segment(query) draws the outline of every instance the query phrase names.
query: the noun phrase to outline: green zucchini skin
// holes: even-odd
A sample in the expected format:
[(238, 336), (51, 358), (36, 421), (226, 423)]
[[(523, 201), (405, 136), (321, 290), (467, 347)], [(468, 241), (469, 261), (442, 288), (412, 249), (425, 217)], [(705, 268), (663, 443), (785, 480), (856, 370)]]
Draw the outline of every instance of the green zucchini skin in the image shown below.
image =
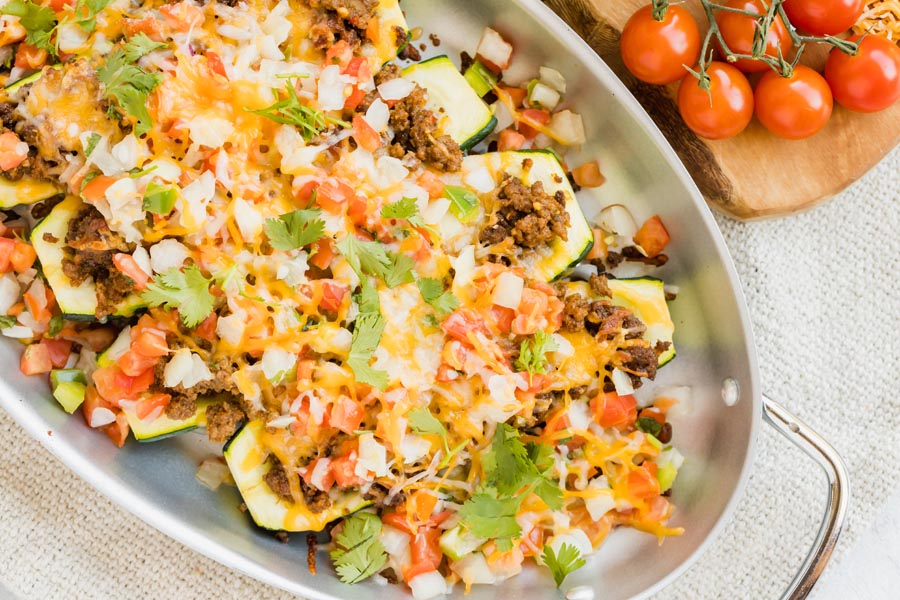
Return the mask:
[(62, 190), (58, 185), (52, 182), (26, 178), (16, 181), (12, 181), (0, 175), (0, 209), (9, 209), (17, 206), (34, 204), (61, 194)]
[(403, 76), (424, 88), (428, 93), (429, 105), (435, 113), (445, 115), (444, 133), (450, 135), (459, 145), (462, 151), (466, 152), (488, 136), (496, 128), (497, 121), (491, 110), (456, 67), (449, 57), (443, 55), (408, 66), (403, 71)]

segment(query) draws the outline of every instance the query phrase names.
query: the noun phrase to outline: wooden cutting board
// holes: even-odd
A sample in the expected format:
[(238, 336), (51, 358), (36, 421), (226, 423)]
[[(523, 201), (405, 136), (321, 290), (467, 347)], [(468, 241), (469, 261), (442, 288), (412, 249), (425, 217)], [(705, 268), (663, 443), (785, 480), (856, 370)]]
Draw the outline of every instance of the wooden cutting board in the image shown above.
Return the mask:
[[(711, 206), (719, 211), (740, 219), (754, 219), (787, 215), (808, 209), (832, 197), (864, 174), (900, 142), (900, 102), (878, 114), (857, 114), (838, 106), (826, 128), (810, 139), (798, 141), (783, 140), (767, 132), (755, 119), (742, 135), (729, 140), (713, 141), (700, 139), (686, 127), (680, 117), (674, 100), (678, 83), (665, 87), (652, 86), (636, 80), (625, 68), (618, 51), (621, 29), (636, 9), (646, 4), (650, 0), (543, 0), (591, 45), (638, 99), (671, 143)], [(823, 66), (827, 49), (809, 46), (803, 62), (817, 68)], [(703, 30), (706, 21), (698, 0), (689, 0), (683, 5), (692, 12)]]

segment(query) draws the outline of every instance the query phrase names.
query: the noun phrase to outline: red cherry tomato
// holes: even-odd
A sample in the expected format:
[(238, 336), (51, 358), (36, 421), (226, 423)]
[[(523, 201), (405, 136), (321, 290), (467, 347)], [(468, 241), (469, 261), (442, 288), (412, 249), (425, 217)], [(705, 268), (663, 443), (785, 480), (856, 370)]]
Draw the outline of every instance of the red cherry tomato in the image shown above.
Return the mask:
[(792, 25), (799, 29), (818, 36), (837, 35), (851, 28), (859, 19), (866, 5), (866, 0), (786, 0), (783, 5), (786, 14)]
[[(882, 110), (890, 106), (900, 98), (900, 48), (892, 41), (873, 35), (869, 35), (863, 39), (855, 56), (848, 55), (835, 48), (831, 52), (825, 65), (825, 77), (838, 103), (851, 110), (859, 112), (874, 112)], [(853, 36), (850, 41), (857, 41), (860, 36)]]
[(752, 118), (754, 105), (753, 91), (745, 75), (729, 64), (712, 61), (707, 70), (710, 81), (709, 92), (701, 88), (699, 80), (692, 74), (686, 75), (679, 87), (677, 102), (682, 117), (689, 128), (700, 136), (711, 139), (724, 139), (738, 134), (744, 130)]
[(620, 49), (625, 65), (634, 76), (643, 81), (651, 84), (664, 85), (680, 80), (685, 73), (684, 65), (692, 65), (696, 63), (700, 52), (700, 36), (697, 23), (687, 10), (679, 6), (670, 5), (661, 21), (654, 20), (652, 5), (647, 5), (633, 14), (622, 31)]
[(757, 84), (754, 97), (757, 117), (766, 129), (782, 138), (791, 139), (801, 139), (812, 136), (823, 128), (830, 118), (833, 107), (832, 93), (825, 79), (819, 73), (808, 67), (798, 64), (790, 77), (783, 77), (775, 71), (766, 72)]
[[(758, 24), (758, 20), (748, 15), (728, 11), (720, 10), (715, 18), (726, 44), (732, 53), (748, 55), (752, 54), (754, 37)], [(777, 58), (779, 46), (783, 56), (788, 56), (793, 45), (792, 39), (788, 30), (781, 18), (777, 16), (768, 33), (765, 55)], [(724, 5), (734, 9), (749, 11), (762, 15), (766, 13), (766, 6), (759, 0), (731, 0)], [(764, 62), (759, 60), (741, 59), (732, 64), (740, 70), (746, 72), (761, 72), (770, 67)], [(720, 49), (724, 56), (724, 49)]]

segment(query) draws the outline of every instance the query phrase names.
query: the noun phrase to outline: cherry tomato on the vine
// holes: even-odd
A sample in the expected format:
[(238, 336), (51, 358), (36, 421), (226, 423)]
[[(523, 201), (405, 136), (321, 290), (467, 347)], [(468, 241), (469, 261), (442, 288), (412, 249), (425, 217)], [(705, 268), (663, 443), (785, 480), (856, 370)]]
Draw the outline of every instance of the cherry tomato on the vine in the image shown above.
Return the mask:
[(752, 118), (754, 105), (753, 91), (745, 75), (734, 67), (726, 63), (714, 61), (709, 64), (707, 71), (710, 81), (709, 93), (701, 87), (699, 79), (689, 73), (681, 82), (678, 93), (677, 102), (682, 117), (689, 128), (700, 136), (711, 139), (724, 139), (738, 134), (746, 128)]
[[(890, 106), (900, 98), (900, 48), (892, 41), (873, 35), (868, 35), (861, 41), (856, 55), (851, 56), (835, 48), (830, 52), (825, 68), (825, 77), (832, 91), (836, 101), (848, 109), (859, 112), (874, 112), (882, 110)], [(858, 41), (861, 36), (853, 36), (850, 41)]]
[[(758, 20), (750, 15), (724, 10), (719, 10), (715, 20), (725, 42), (732, 53), (748, 55), (752, 54), (754, 37), (756, 31), (758, 27)], [(769, 30), (766, 40), (766, 56), (778, 58), (780, 48), (782, 56), (788, 56), (793, 46), (793, 41), (787, 28), (780, 17), (776, 17)], [(742, 10), (761, 15), (766, 13), (766, 6), (759, 0), (731, 0), (724, 5), (732, 9)], [(732, 64), (740, 70), (746, 72), (760, 72), (770, 68), (763, 60), (741, 59)], [(723, 54), (724, 50), (720, 48)]]
[(687, 10), (677, 5), (669, 5), (661, 22), (654, 19), (652, 5), (647, 5), (633, 14), (623, 29), (620, 44), (621, 55), (626, 66), (633, 75), (644, 82), (659, 85), (665, 85), (679, 80), (686, 74), (683, 65), (694, 65), (699, 57), (701, 40), (697, 23)]
[(831, 90), (823, 77), (811, 68), (797, 64), (790, 77), (784, 77), (780, 74), (771, 70), (763, 75), (757, 84), (755, 91), (755, 108), (757, 117), (766, 129), (783, 138), (790, 139), (801, 139), (812, 136), (823, 128), (830, 118), (833, 107), (833, 99)]
[(859, 19), (866, 5), (866, 0), (785, 0), (783, 7), (788, 18), (795, 27), (811, 34), (820, 36), (837, 35), (851, 28)]

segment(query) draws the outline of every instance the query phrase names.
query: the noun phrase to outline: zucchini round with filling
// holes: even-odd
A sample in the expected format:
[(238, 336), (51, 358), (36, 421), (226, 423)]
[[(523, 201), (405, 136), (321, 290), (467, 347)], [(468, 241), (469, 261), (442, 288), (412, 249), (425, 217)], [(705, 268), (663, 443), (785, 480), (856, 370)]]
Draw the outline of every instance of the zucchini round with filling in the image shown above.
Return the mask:
[(457, 142), (463, 152), (470, 149), (492, 132), (498, 122), (489, 107), (479, 96), (449, 58), (443, 55), (409, 66), (403, 70), (403, 76), (419, 85), (428, 92), (428, 109), (433, 111), (441, 121), (441, 131)]
[(343, 492), (331, 490), (331, 506), (316, 514), (301, 502), (290, 503), (283, 500), (271, 490), (264, 479), (271, 467), (263, 441), (265, 424), (257, 419), (246, 424), (225, 446), (224, 455), (232, 476), (255, 523), (265, 529), (294, 532), (305, 531), (320, 531), (329, 523), (372, 504), (357, 491)]
[(206, 411), (211, 401), (207, 400), (198, 400), (195, 414), (186, 419), (171, 419), (164, 413), (151, 420), (143, 420), (134, 413), (129, 411), (125, 411), (126, 418), (136, 439), (141, 442), (155, 442), (197, 429), (206, 425)]
[[(64, 272), (63, 261), (67, 257), (66, 240), (70, 221), (77, 216), (83, 203), (78, 197), (70, 196), (53, 208), (49, 215), (34, 228), (31, 235), (31, 241), (41, 265), (46, 280), (52, 289), (65, 318), (72, 320), (95, 320), (98, 306), (97, 291), (95, 283), (90, 278), (76, 286)], [(128, 317), (146, 305), (137, 294), (131, 294), (119, 305), (113, 316)]]
[(34, 204), (58, 195), (62, 192), (61, 188), (53, 182), (26, 178), (16, 181), (9, 180), (4, 177), (0, 177), (0, 209), (8, 209), (20, 205), (27, 205)]

